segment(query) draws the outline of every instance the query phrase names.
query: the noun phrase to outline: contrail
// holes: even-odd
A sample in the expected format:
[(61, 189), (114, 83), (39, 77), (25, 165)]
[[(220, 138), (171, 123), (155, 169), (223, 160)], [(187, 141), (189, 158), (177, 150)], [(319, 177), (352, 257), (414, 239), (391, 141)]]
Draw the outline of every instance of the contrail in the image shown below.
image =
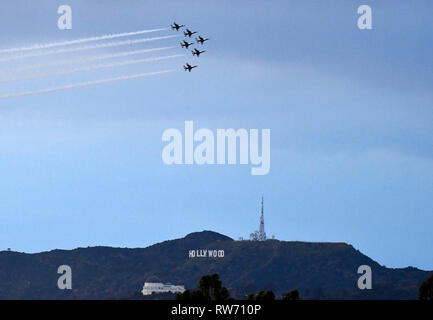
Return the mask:
[(15, 72), (13, 73), (24, 71), (36, 69), (41, 69), (51, 67), (71, 65), (81, 63), (85, 63), (95, 61), (108, 59), (128, 56), (133, 55), (138, 55), (144, 53), (166, 50), (177, 48), (177, 46), (173, 46), (169, 47), (162, 47), (158, 48), (148, 49), (129, 51), (112, 54), (95, 56), (91, 57), (77, 59), (57, 61), (58, 62), (43, 64), (35, 65), (31, 65), (19, 68), (4, 70), (2, 70), (2, 74), (3, 73)]
[(4, 62), (11, 61), (28, 58), (43, 56), (57, 54), (95, 49), (127, 45), (135, 44), (166, 39), (177, 37), (179, 37), (182, 35), (171, 35), (169, 36), (165, 36), (148, 38), (129, 40), (99, 44), (92, 45), (73, 48), (52, 50), (33, 54), (13, 56), (0, 59), (0, 62)]
[(109, 34), (105, 35), (79, 39), (67, 41), (58, 42), (43, 44), (36, 44), (31, 46), (25, 47), (20, 47), (4, 49), (0, 50), (0, 54), (7, 53), (25, 51), (43, 49), (61, 46), (71, 45), (89, 42), (103, 40), (132, 36), (155, 32), (168, 30), (170, 28), (156, 28), (158, 29), (143, 30), (132, 32), (125, 33)]
[(91, 86), (113, 82), (141, 78), (150, 76), (163, 74), (173, 72), (178, 70), (164, 70), (166, 71), (161, 71), (148, 73), (144, 73), (129, 75), (113, 78), (106, 79), (87, 82), (78, 83), (64, 86), (44, 89), (17, 93), (2, 95), (0, 95), (0, 99), (4, 99), (20, 97), (27, 96), (42, 94), (71, 89)]
[(179, 54), (175, 55), (165, 56), (159, 57), (155, 57), (140, 59), (123, 61), (115, 63), (103, 64), (96, 65), (78, 68), (68, 70), (60, 72), (43, 74), (38, 74), (28, 77), (17, 78), (7, 79), (0, 79), (0, 82), (12, 82), (29, 80), (66, 75), (81, 72), (87, 72), (100, 69), (110, 68), (142, 63), (147, 62), (157, 61), (175, 58), (185, 56), (185, 54)]

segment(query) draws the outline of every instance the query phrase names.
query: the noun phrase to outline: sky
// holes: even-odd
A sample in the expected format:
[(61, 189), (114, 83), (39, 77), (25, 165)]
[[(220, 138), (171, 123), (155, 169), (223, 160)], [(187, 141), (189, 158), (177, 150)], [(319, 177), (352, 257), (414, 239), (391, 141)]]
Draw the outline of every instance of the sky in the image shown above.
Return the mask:
[[(235, 238), (246, 237), (259, 227), (260, 197), (265, 194), (265, 231), (280, 240), (346, 242), (386, 267), (412, 266), (433, 271), (433, 256), (428, 254), (433, 244), (433, 73), (433, 26), (431, 1), (281, 1), (78, 1), (17, 1), (0, 3), (0, 49), (69, 40), (106, 34), (166, 27), (175, 20), (211, 39), (204, 46), (206, 52), (199, 59), (189, 56), (158, 62), (87, 72), (60, 77), (0, 84), (0, 94), (32, 90), (123, 75), (177, 68), (179, 72), (40, 95), (0, 100), (0, 249), (30, 252), (101, 245), (120, 247), (142, 247), (202, 230), (212, 230)], [(162, 133), (169, 128), (183, 129), (185, 120), (193, 120), (195, 128), (271, 129), (271, 169), (267, 176), (251, 176), (250, 165), (165, 165), (162, 161)], [(80, 57), (179, 44), (180, 37), (121, 48), (108, 48), (81, 53)], [(359, 30), (357, 8), (363, 4), (371, 5), (373, 15), (373, 30)], [(65, 3), (72, 7), (72, 30), (59, 30), (57, 8)], [(14, 76), (14, 68), (32, 61), (19, 61), (15, 64), (0, 62), (0, 72)], [(180, 66), (187, 61), (200, 66), (186, 74)], [(50, 55), (39, 60), (45, 64), (62, 58)], [(179, 47), (161, 55), (188, 53)], [(174, 35), (175, 31), (167, 30), (156, 35)]]

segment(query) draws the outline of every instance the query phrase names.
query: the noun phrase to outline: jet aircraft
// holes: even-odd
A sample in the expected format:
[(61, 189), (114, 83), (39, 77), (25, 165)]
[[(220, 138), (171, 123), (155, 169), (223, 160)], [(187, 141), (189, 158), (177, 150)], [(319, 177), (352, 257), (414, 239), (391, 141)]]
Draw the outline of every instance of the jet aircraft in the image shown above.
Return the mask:
[(210, 40), (209, 38), (204, 38), (200, 36), (199, 35), (196, 39), (197, 43), (201, 43), (199, 44), (203, 45), (205, 41)]
[(188, 37), (186, 36), (190, 37), (194, 34), (198, 33), (197, 32), (193, 32), (191, 31), (187, 28), (184, 32), (185, 37)]
[(188, 49), (189, 46), (193, 44), (194, 43), (190, 43), (184, 40), (184, 42), (183, 40), (180, 44), (182, 48), (184, 48)]
[(206, 51), (201, 51), (195, 48), (193, 48), (195, 49), (191, 51), (193, 55), (194, 56), (195, 56), (199, 57), (201, 53), (203, 53)]
[(186, 25), (180, 25), (175, 22), (173, 22), (173, 24), (171, 26), (172, 30), (180, 31), (178, 30)]
[(187, 63), (183, 66), (184, 70), (185, 71), (189, 71), (190, 73), (192, 69), (198, 67), (196, 66), (192, 66), (188, 63)]

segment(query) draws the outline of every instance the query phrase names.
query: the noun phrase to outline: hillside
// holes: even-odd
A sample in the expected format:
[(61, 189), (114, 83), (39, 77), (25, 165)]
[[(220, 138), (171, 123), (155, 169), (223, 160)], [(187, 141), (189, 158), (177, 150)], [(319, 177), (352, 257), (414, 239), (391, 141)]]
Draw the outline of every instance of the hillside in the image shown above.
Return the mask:
[[(242, 298), (250, 292), (262, 289), (270, 289), (279, 294), (294, 288), (299, 289), (302, 298), (327, 299), (417, 299), (419, 284), (432, 273), (414, 268), (396, 269), (385, 268), (346, 243), (316, 243), (269, 240), (264, 242), (238, 241), (212, 231), (204, 231), (190, 234), (183, 238), (163, 242), (144, 248), (123, 248), (101, 247), (78, 248), (73, 250), (60, 250), (31, 254), (4, 251), (0, 252), (0, 299), (120, 299), (136, 297), (146, 279), (151, 276), (158, 276), (162, 281), (178, 284), (183, 284), (188, 288), (194, 288), (202, 274), (219, 273), (221, 278), (232, 294)], [(63, 264), (71, 266), (73, 273), (73, 290), (60, 291), (57, 287), (57, 267)], [(373, 273), (373, 290), (358, 291), (356, 284), (358, 278), (357, 267), (363, 264), (371, 266)], [(225, 254), (224, 258), (188, 258), (188, 252), (194, 249), (209, 249), (224, 250)]]

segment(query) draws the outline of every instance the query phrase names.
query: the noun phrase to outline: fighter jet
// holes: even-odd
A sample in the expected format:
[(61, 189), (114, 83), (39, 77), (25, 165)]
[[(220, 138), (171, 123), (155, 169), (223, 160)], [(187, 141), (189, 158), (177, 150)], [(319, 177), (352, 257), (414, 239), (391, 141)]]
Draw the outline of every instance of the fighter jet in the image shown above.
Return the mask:
[(194, 34), (198, 33), (197, 32), (193, 32), (191, 31), (187, 28), (184, 32), (185, 38), (186, 36), (190, 37)]
[(172, 30), (180, 31), (178, 30), (186, 25), (180, 25), (175, 22), (173, 22), (173, 24), (171, 26)]
[(182, 48), (184, 48), (188, 49), (189, 46), (193, 44), (194, 43), (190, 43), (184, 40), (184, 42), (183, 40), (180, 44)]
[(210, 40), (209, 38), (204, 38), (200, 36), (199, 35), (196, 39), (197, 43), (201, 43), (199, 44), (203, 45), (205, 41)]
[(199, 51), (198, 49), (194, 48), (195, 49), (191, 51), (194, 57), (196, 55), (198, 57), (201, 55), (199, 54), (206, 52), (204, 51)]
[(198, 67), (196, 66), (192, 66), (188, 63), (187, 63), (183, 66), (184, 70), (185, 71), (189, 71), (190, 73), (192, 69)]

